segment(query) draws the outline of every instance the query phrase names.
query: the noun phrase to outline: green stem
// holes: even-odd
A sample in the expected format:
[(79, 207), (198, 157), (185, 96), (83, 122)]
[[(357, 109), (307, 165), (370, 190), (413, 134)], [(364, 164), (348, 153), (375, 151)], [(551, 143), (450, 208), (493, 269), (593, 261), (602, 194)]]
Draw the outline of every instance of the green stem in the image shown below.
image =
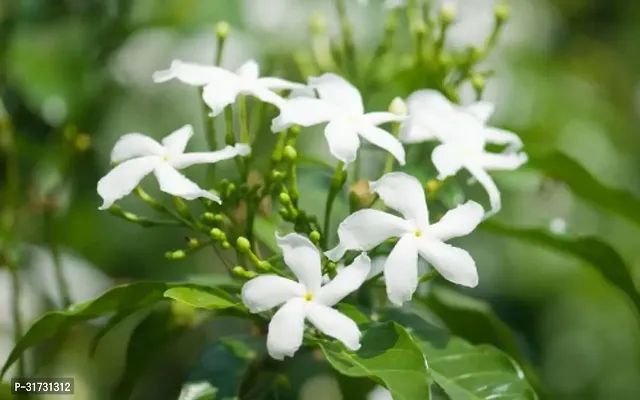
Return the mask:
[[(224, 110), (225, 126), (226, 131), (225, 140), (226, 144), (233, 146), (236, 144), (236, 140), (234, 132), (234, 128), (233, 111), (231, 106), (227, 106)], [(243, 161), (240, 157), (234, 157), (237, 169), (243, 179), (243, 182), (246, 182), (247, 174)]]
[[(21, 291), (18, 268), (17, 265), (13, 264), (8, 266), (11, 274), (12, 296), (11, 295), (12, 303), (12, 317), (14, 328), (14, 337), (15, 345), (17, 345), (23, 336), (22, 323), (22, 319), (20, 307), (20, 289)], [(17, 366), (18, 370), (17, 377), (27, 377), (26, 372), (26, 368), (23, 355), (21, 354), (18, 360)]]
[(335, 3), (341, 30), (343, 57), (343, 61), (345, 69), (350, 72), (354, 78), (356, 74), (355, 55), (355, 47), (353, 37), (352, 27), (347, 14), (344, 0), (336, 0)]
[(246, 96), (240, 95), (238, 98), (238, 110), (240, 126), (240, 142), (246, 144), (250, 144), (251, 140), (250, 139), (248, 121), (247, 105), (247, 101)]
[[(388, 153), (387, 155), (385, 164), (382, 175), (384, 175), (392, 171), (394, 166), (395, 158), (391, 153)], [(400, 123), (393, 123), (392, 128), (392, 135), (396, 138), (399, 134), (400, 127)]]
[(322, 236), (322, 242), (323, 248), (326, 248), (329, 242), (329, 232), (331, 221), (332, 210), (334, 202), (344, 183), (347, 177), (347, 175), (344, 169), (344, 162), (338, 162), (332, 180), (325, 206), (325, 212)]
[(429, 281), (433, 279), (439, 275), (439, 273), (437, 270), (433, 269), (432, 269), (424, 275), (419, 279), (419, 284)]
[(48, 244), (51, 254), (53, 262), (55, 278), (57, 287), (58, 287), (64, 309), (68, 308), (72, 303), (68, 283), (65, 278), (57, 232), (57, 228), (55, 211), (50, 209), (44, 210), (44, 226)]

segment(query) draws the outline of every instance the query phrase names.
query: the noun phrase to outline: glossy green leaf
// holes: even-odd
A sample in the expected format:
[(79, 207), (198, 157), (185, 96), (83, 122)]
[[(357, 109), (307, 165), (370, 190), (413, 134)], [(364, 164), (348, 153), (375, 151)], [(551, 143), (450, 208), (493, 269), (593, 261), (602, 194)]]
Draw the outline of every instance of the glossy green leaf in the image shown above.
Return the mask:
[(273, 218), (257, 217), (254, 222), (254, 235), (266, 246), (275, 253), (280, 253), (280, 249), (277, 245), (275, 234), (277, 230), (278, 226), (277, 218)]
[(187, 283), (143, 282), (137, 282), (112, 288), (97, 298), (87, 302), (71, 306), (67, 310), (50, 312), (45, 314), (33, 324), (23, 337), (16, 345), (3, 366), (0, 377), (4, 375), (9, 367), (15, 362), (24, 351), (55, 335), (64, 331), (75, 325), (98, 317), (121, 313), (130, 313), (141, 308), (148, 307), (166, 298), (164, 293), (171, 288), (189, 288), (212, 293), (218, 296), (223, 296), (224, 292), (216, 288)]
[(564, 182), (575, 195), (610, 212), (623, 216), (640, 226), (640, 198), (625, 190), (608, 186), (599, 181), (575, 160), (560, 152), (556, 151), (543, 156), (530, 157), (529, 164), (542, 172), (550, 178)]
[(164, 292), (164, 296), (189, 305), (196, 308), (215, 309), (221, 309), (230, 308), (236, 306), (237, 304), (217, 294), (212, 293), (210, 287), (205, 290), (200, 288), (184, 287), (174, 287), (176, 288), (171, 288)]
[[(432, 286), (428, 295), (424, 300), (430, 309), (437, 314), (440, 318), (453, 333), (474, 344), (491, 344), (503, 350), (518, 363), (525, 373), (529, 381), (538, 389), (538, 378), (529, 362), (523, 355), (513, 332), (495, 313), (489, 303), (466, 295), (445, 286)], [(474, 329), (469, 329), (470, 325)]]
[(405, 329), (394, 322), (389, 322), (372, 326), (365, 332), (361, 342), (362, 346), (357, 352), (349, 352), (336, 342), (326, 342), (321, 345), (323, 351), (331, 366), (342, 374), (353, 377), (366, 377), (384, 384), (392, 392), (394, 400), (409, 400), (418, 399), (425, 400), (430, 398), (430, 392), (427, 372), (424, 358), (420, 349)]
[(345, 303), (341, 303), (336, 307), (339, 311), (350, 318), (359, 325), (370, 323), (370, 319), (360, 310), (355, 306), (351, 304)]
[(548, 247), (574, 256), (592, 265), (608, 282), (622, 290), (631, 299), (638, 309), (640, 309), (640, 295), (635, 287), (633, 278), (625, 262), (615, 249), (595, 237), (590, 236), (576, 237), (553, 235), (541, 229), (527, 229), (510, 227), (493, 221), (486, 221), (480, 227), (489, 232), (515, 238), (532, 243)]

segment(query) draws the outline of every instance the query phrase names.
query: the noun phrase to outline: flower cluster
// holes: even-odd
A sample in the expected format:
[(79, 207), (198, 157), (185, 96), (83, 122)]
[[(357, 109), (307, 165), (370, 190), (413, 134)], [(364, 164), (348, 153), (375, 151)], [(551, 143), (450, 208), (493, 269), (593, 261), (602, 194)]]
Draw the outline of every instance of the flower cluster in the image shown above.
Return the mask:
[[(164, 82), (175, 79), (186, 84), (201, 87), (202, 100), (211, 109), (211, 116), (219, 115), (239, 99), (249, 96), (278, 108), (280, 113), (271, 122), (271, 130), (275, 133), (324, 124), (324, 133), (330, 153), (337, 159), (336, 177), (357, 160), (362, 139), (388, 152), (401, 167), (406, 163), (405, 146), (426, 141), (440, 142), (430, 155), (440, 181), (465, 169), (487, 190), (491, 207), (487, 213), (478, 202), (469, 201), (450, 210), (435, 223), (431, 223), (424, 188), (418, 179), (404, 172), (386, 171), (378, 180), (369, 182), (368, 188), (391, 212), (371, 207), (355, 211), (340, 223), (337, 230), (338, 242), (333, 249), (326, 248), (327, 229), (322, 232), (324, 241), (319, 240), (320, 232), (299, 229), (284, 236), (275, 235), (284, 261), (298, 281), (264, 261), (255, 262), (259, 273), (251, 274), (241, 290), (242, 301), (250, 313), (266, 313), (279, 306), (275, 314), (264, 314), (270, 319), (267, 341), (268, 352), (275, 360), (293, 355), (303, 343), (306, 321), (325, 334), (340, 341), (350, 350), (358, 350), (361, 333), (356, 323), (333, 307), (368, 281), (383, 277), (389, 302), (398, 306), (411, 300), (421, 281), (417, 263), (421, 257), (448, 281), (472, 288), (479, 283), (475, 261), (466, 250), (444, 243), (450, 239), (468, 235), (487, 217), (498, 212), (501, 206), (499, 190), (487, 171), (515, 169), (527, 161), (520, 139), (514, 133), (488, 126), (494, 106), (484, 101), (464, 106), (455, 104), (439, 91), (427, 89), (414, 92), (404, 101), (396, 97), (388, 111), (365, 112), (361, 91), (335, 72), (309, 78), (304, 84), (273, 77), (259, 77), (259, 65), (251, 59), (234, 72), (215, 66), (204, 66), (177, 60), (168, 68), (152, 75), (155, 82)], [(113, 208), (115, 202), (135, 190), (142, 179), (153, 172), (162, 191), (178, 198), (189, 200), (204, 198), (220, 203), (221, 197), (186, 178), (178, 170), (197, 164), (207, 164), (251, 155), (250, 141), (228, 143), (225, 149), (207, 152), (184, 153), (193, 131), (190, 124), (172, 133), (160, 142), (138, 133), (125, 134), (115, 143), (110, 159), (117, 166), (98, 182), (97, 190), (103, 201), (102, 209)], [(368, 252), (384, 243), (394, 243), (380, 271), (374, 271)], [(251, 243), (239, 237), (238, 248), (253, 257)], [(224, 232), (216, 228), (210, 236), (229, 246)], [(282, 191), (279, 200), (285, 207), (297, 201)], [(503, 145), (505, 150), (498, 153), (486, 151), (486, 144)], [(295, 161), (295, 149), (287, 145), (285, 157)], [(397, 128), (391, 133), (379, 126), (391, 123)], [(347, 252), (355, 252), (355, 258), (347, 258)], [(348, 265), (335, 270), (336, 263)], [(326, 265), (334, 265), (329, 274)]]

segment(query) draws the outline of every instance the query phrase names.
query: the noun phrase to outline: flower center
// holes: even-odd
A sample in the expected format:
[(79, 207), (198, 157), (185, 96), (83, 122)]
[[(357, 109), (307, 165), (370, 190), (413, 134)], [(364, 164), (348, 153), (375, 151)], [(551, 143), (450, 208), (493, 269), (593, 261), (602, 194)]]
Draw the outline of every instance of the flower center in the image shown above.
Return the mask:
[(162, 156), (162, 160), (166, 162), (168, 162), (170, 158), (171, 157), (167, 154), (165, 154)]
[(313, 296), (312, 293), (308, 292), (307, 292), (304, 297), (304, 299), (308, 302), (313, 300)]
[(422, 235), (422, 231), (418, 229), (419, 230), (415, 230), (414, 233), (415, 237), (421, 237)]

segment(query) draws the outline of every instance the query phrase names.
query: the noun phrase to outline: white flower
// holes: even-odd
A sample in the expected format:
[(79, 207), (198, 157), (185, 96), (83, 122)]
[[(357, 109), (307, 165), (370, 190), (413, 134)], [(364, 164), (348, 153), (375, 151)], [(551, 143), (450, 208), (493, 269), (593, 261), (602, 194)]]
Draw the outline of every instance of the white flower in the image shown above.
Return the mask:
[(232, 158), (238, 155), (247, 155), (251, 150), (249, 146), (242, 144), (238, 144), (234, 147), (228, 146), (221, 150), (212, 152), (204, 152), (184, 153), (187, 144), (193, 134), (193, 129), (191, 125), (185, 125), (163, 139), (161, 144), (149, 137), (139, 133), (131, 133), (122, 136), (115, 145), (111, 154), (111, 162), (120, 163), (98, 182), (97, 190), (104, 202), (100, 209), (107, 209), (116, 201), (129, 194), (140, 182), (147, 175), (153, 172), (157, 178), (160, 188), (163, 192), (189, 200), (201, 197), (220, 202), (219, 198), (213, 194), (202, 189), (196, 184), (177, 171), (195, 164), (213, 163)]
[(390, 152), (398, 161), (401, 165), (405, 165), (405, 151), (399, 140), (389, 133), (376, 125), (394, 121), (401, 121), (406, 118), (389, 112), (374, 112), (365, 114), (362, 98), (357, 88), (336, 74), (327, 73), (319, 77), (310, 77), (308, 81), (310, 88), (317, 91), (319, 98), (303, 97), (290, 98), (284, 106), (280, 107), (281, 114), (272, 121), (272, 132), (279, 132), (293, 125), (310, 126), (324, 123), (328, 123), (324, 131), (332, 156), (345, 163), (345, 167), (356, 159), (360, 143), (359, 135), (373, 144)]
[[(522, 148), (522, 141), (515, 133), (487, 126), (487, 122), (494, 110), (493, 104), (486, 102), (477, 102), (465, 107), (454, 104), (438, 91), (432, 90), (421, 90), (411, 94), (407, 100), (410, 117), (402, 125), (399, 139), (405, 143), (417, 143), (430, 140), (438, 140), (442, 143), (432, 152), (432, 160), (439, 174), (439, 180), (454, 175), (464, 167), (488, 192), (492, 210), (486, 216), (494, 214), (500, 210), (501, 206), (500, 192), (487, 171), (516, 169), (527, 161), (527, 154), (518, 151)], [(491, 153), (484, 150), (486, 143), (508, 146), (502, 153)]]
[(279, 108), (285, 101), (272, 90), (286, 90), (304, 87), (304, 85), (275, 77), (259, 77), (259, 66), (256, 61), (250, 60), (246, 62), (234, 72), (215, 66), (210, 66), (174, 60), (169, 69), (158, 71), (153, 74), (153, 80), (158, 83), (164, 82), (175, 79), (192, 86), (204, 86), (203, 99), (212, 110), (212, 115), (217, 116), (223, 111), (225, 107), (234, 102), (238, 95), (244, 94), (251, 95), (265, 102), (273, 104)]
[(331, 282), (322, 287), (321, 260), (319, 252), (309, 239), (296, 233), (292, 233), (282, 237), (276, 236), (278, 245), (282, 250), (284, 261), (297, 277), (298, 282), (274, 275), (261, 275), (247, 282), (242, 289), (242, 300), (251, 313), (263, 312), (283, 304), (275, 314), (269, 324), (267, 340), (267, 352), (275, 359), (282, 360), (286, 356), (292, 357), (302, 344), (305, 319), (325, 334), (339, 340), (348, 348), (355, 351), (360, 347), (360, 332), (355, 322), (331, 307), (361, 286), (370, 270), (370, 258), (364, 253), (360, 255)]
[(384, 202), (387, 206), (401, 214), (403, 218), (375, 209), (366, 209), (358, 211), (346, 218), (338, 228), (339, 245), (325, 253), (328, 258), (335, 261), (343, 257), (344, 253), (349, 250), (367, 251), (393, 237), (400, 238), (387, 259), (383, 271), (389, 300), (397, 305), (410, 300), (418, 285), (418, 254), (431, 264), (443, 277), (452, 282), (470, 287), (477, 286), (478, 278), (475, 262), (465, 250), (445, 244), (448, 239), (468, 235), (481, 222), (484, 210), (478, 203), (470, 201), (450, 211), (438, 222), (430, 226), (424, 192), (417, 179), (402, 172), (393, 172), (385, 175), (377, 181), (369, 183), (371, 188)]

